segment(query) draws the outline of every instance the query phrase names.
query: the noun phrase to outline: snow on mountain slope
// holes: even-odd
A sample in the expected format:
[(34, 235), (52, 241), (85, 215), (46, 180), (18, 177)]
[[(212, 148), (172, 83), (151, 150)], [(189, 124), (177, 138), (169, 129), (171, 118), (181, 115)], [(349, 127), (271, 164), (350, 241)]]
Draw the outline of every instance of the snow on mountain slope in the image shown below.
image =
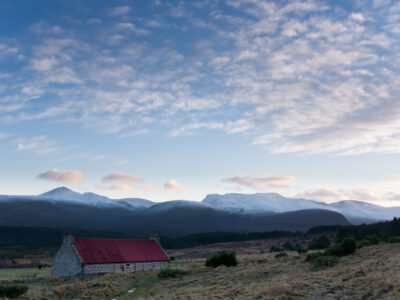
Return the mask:
[(153, 202), (149, 200), (138, 198), (127, 198), (125, 199), (113, 200), (116, 201), (121, 206), (129, 209), (136, 208), (147, 208), (155, 204)]
[(56, 200), (68, 200), (72, 201), (72, 200), (76, 201), (80, 201), (82, 196), (82, 194), (73, 191), (65, 187), (60, 187), (58, 188), (57, 188), (39, 195), (39, 197), (47, 199)]
[(182, 207), (203, 208), (214, 208), (214, 207), (205, 203), (195, 201), (181, 200), (174, 200), (172, 201), (168, 201), (160, 203), (155, 204), (147, 209), (146, 212), (153, 213), (164, 211), (166, 211), (173, 208)]
[(361, 218), (369, 219), (374, 220), (390, 220), (394, 217), (400, 217), (400, 207), (384, 207), (377, 205), (360, 201), (348, 200), (346, 201), (342, 201), (329, 204), (329, 206), (334, 208), (341, 213), (348, 219)]
[(349, 200), (328, 204), (312, 200), (287, 198), (277, 194), (269, 193), (263, 194), (226, 194), (224, 195), (214, 194), (206, 196), (203, 202), (225, 210), (247, 213), (257, 213), (270, 212), (277, 213), (295, 211), (305, 209), (324, 209), (339, 212), (351, 221), (363, 222), (363, 220), (367, 221), (390, 220), (394, 217), (400, 217), (400, 207), (384, 207), (366, 202)]
[(287, 198), (275, 193), (242, 194), (232, 193), (223, 195), (215, 194), (205, 196), (207, 197), (201, 202), (211, 205), (220, 209), (228, 210), (233, 212), (256, 213), (272, 212), (277, 213), (308, 209), (330, 209), (325, 203), (310, 200), (300, 199), (295, 199)]
[(100, 207), (111, 207), (122, 208), (134, 211), (135, 210), (142, 209), (149, 213), (154, 212), (166, 211), (173, 208), (180, 207), (203, 208), (211, 208), (238, 213), (250, 213), (255, 214), (264, 213), (281, 213), (311, 209), (319, 209), (335, 211), (343, 215), (351, 222), (355, 223), (366, 222), (370, 222), (382, 220), (389, 220), (395, 217), (400, 217), (400, 207), (384, 207), (366, 202), (349, 200), (328, 204), (312, 200), (287, 198), (281, 195), (274, 193), (242, 194), (234, 193), (221, 195), (217, 194), (207, 195), (202, 202), (179, 200), (155, 203), (145, 199), (136, 198), (118, 199), (113, 199), (92, 193), (78, 193), (64, 187), (60, 187), (37, 196), (10, 196), (0, 195), (0, 202), (17, 201), (32, 201), (67, 202), (84, 205), (90, 205)]
[(65, 187), (60, 187), (36, 196), (0, 196), (0, 201), (38, 201), (42, 200), (48, 201), (53, 203), (58, 202), (68, 202), (76, 204), (90, 205), (100, 207), (119, 207), (131, 210), (135, 210), (138, 208), (145, 208), (153, 205), (153, 202), (143, 199), (138, 198), (116, 199), (110, 199), (110, 198), (92, 193), (82, 193), (75, 192)]

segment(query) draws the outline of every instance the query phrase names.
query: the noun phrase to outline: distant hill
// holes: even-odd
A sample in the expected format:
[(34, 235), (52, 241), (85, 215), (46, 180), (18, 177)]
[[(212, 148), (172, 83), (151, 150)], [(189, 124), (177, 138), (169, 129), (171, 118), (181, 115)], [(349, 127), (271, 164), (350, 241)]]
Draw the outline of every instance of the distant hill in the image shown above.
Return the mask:
[(156, 203), (145, 199), (137, 198), (113, 199), (92, 193), (77, 193), (65, 187), (61, 187), (36, 196), (0, 196), (0, 226), (38, 226), (64, 228), (70, 226), (82, 229), (98, 229), (123, 231), (146, 234), (154, 228), (163, 229), (167, 235), (178, 235), (211, 231), (236, 231), (240, 232), (278, 230), (305, 230), (313, 226), (326, 225), (346, 225), (348, 220), (351, 224), (370, 223), (387, 220), (400, 216), (400, 207), (384, 207), (361, 201), (342, 201), (330, 204), (311, 200), (290, 198), (274, 193), (240, 194), (234, 193), (222, 195), (216, 194), (207, 195), (202, 202), (182, 200), (169, 201)]
[(156, 209), (152, 207), (134, 211), (120, 207), (100, 207), (62, 202), (51, 202), (38, 200), (34, 201), (21, 201), (14, 201), (0, 202), (0, 226), (22, 226), (43, 227), (64, 228), (71, 227), (76, 229), (95, 230), (108, 230), (141, 235), (146, 235), (154, 229), (158, 230), (162, 235), (175, 236), (185, 235), (193, 233), (222, 231), (245, 232), (280, 230), (303, 231), (315, 226), (324, 225), (349, 225), (348, 221), (340, 213), (324, 210), (307, 210), (278, 214), (245, 214), (233, 213), (208, 207), (188, 205), (173, 206), (167, 209)]
[(320, 209), (334, 211), (342, 214), (352, 223), (356, 224), (365, 223), (371, 223), (386, 220), (390, 220), (394, 217), (400, 217), (400, 207), (384, 207), (366, 202), (349, 200), (337, 202), (329, 204), (312, 200), (304, 199), (287, 198), (275, 193), (240, 194), (234, 193), (221, 195), (217, 194), (207, 195), (202, 202), (217, 208), (234, 212), (249, 213), (264, 213), (266, 212), (279, 213), (307, 209)]

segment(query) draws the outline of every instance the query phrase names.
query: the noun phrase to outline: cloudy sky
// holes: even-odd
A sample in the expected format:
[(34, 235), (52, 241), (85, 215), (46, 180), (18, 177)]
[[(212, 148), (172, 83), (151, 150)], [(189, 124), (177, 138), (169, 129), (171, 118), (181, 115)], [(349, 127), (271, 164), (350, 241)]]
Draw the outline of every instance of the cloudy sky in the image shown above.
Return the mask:
[(201, 200), (208, 193), (236, 193), (277, 192), (287, 196), (303, 197), (331, 202), (342, 199), (355, 199), (390, 205), (400, 205), (400, 3), (393, 0), (283, 1), (243, 0), (166, 1), (157, 0), (115, 1), (94, 1), (4, 0), (0, 5), (0, 194), (37, 194), (62, 185), (80, 192), (90, 191), (113, 197), (142, 197), (157, 201), (177, 199)]

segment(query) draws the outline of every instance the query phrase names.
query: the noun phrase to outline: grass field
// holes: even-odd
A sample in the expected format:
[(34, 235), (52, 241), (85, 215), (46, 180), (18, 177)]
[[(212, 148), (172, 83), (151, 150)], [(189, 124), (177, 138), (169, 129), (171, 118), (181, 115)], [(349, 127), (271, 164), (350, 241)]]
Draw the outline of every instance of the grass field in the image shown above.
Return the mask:
[[(384, 245), (370, 246), (357, 250), (355, 254), (341, 258), (338, 264), (330, 268), (315, 269), (312, 264), (304, 261), (305, 255), (300, 256), (295, 252), (288, 252), (288, 257), (275, 258), (275, 253), (264, 253), (251, 250), (238, 249), (238, 266), (229, 268), (225, 267), (220, 267), (213, 269), (204, 267), (204, 257), (185, 261), (179, 260), (173, 263), (171, 267), (188, 271), (187, 274), (175, 278), (159, 279), (156, 271), (125, 274), (118, 274), (94, 275), (81, 278), (55, 279), (50, 277), (27, 280), (16, 280), (29, 286), (29, 290), (23, 299), (116, 299), (123, 300), (148, 299), (287, 299), (400, 299), (400, 287), (398, 283), (400, 276), (400, 244), (385, 244)], [(29, 270), (0, 270), (1, 283), (11, 282), (7, 277), (11, 275), (21, 278), (35, 270)], [(222, 245), (214, 245), (214, 253), (220, 249)], [(208, 254), (212, 249), (207, 245), (207, 251), (203, 254)], [(49, 275), (49, 269), (44, 269), (43, 274)], [(134, 292), (127, 292), (135, 287)], [(194, 249), (187, 249), (188, 253)]]
[(51, 269), (52, 268), (48, 267), (47, 268), (43, 268), (40, 270), (37, 268), (5, 269), (0, 269), (0, 280), (21, 280), (34, 277), (39, 278), (47, 278), (51, 276)]

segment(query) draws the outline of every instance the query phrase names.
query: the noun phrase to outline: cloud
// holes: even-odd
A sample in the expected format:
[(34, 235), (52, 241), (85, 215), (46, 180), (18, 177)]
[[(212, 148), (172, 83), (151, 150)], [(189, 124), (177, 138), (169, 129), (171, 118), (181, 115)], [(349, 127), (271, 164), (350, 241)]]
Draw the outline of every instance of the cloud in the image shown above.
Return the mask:
[(113, 185), (109, 187), (108, 186), (108, 190), (123, 192), (128, 193), (132, 193), (133, 191), (133, 187), (129, 185), (125, 184), (116, 184), (118, 185)]
[(257, 178), (238, 175), (239, 176), (233, 176), (222, 180), (225, 182), (234, 183), (253, 189), (258, 190), (262, 190), (270, 188), (277, 188), (288, 187), (290, 183), (296, 180), (293, 176), (287, 176), (277, 177), (279, 176), (271, 177)]
[(110, 174), (102, 178), (101, 182), (102, 184), (106, 184), (112, 182), (117, 182), (134, 183), (141, 182), (144, 180), (143, 179), (135, 175), (132, 175), (119, 172), (111, 172)]
[(119, 16), (125, 15), (131, 11), (131, 7), (129, 6), (117, 6), (119, 7), (115, 7), (109, 10), (109, 15), (114, 17)]
[[(386, 193), (386, 194), (378, 196), (373, 192), (369, 190), (364, 189), (348, 190), (338, 189), (340, 190), (333, 190), (325, 188), (320, 188), (322, 189), (308, 190), (297, 194), (293, 197), (302, 198), (321, 201), (323, 202), (330, 203), (345, 200), (352, 200), (368, 202), (377, 203), (381, 201), (386, 201), (390, 200), (390, 195)], [(393, 201), (399, 201), (394, 199)]]
[[(94, 130), (111, 134), (141, 131), (145, 125), (148, 132), (161, 131), (171, 136), (201, 134), (213, 130), (228, 134), (244, 134), (254, 144), (272, 153), (333, 153), (343, 155), (356, 155), (364, 153), (400, 153), (400, 148), (396, 142), (400, 133), (399, 73), (396, 67), (400, 62), (397, 49), (400, 45), (397, 2), (384, 0), (364, 1), (356, 6), (357, 11), (344, 10), (334, 1), (323, 3), (316, 1), (259, 1), (228, 0), (229, 9), (222, 12), (209, 1), (199, 5), (183, 2), (175, 6), (163, 3), (157, 17), (161, 24), (168, 20), (168, 27), (153, 26), (148, 34), (150, 21), (145, 18), (129, 19), (130, 6), (113, 7), (106, 13), (120, 18), (102, 20), (96, 19), (67, 23), (56, 20), (31, 25), (31, 30), (43, 35), (35, 38), (23, 47), (29, 60), (20, 60), (16, 66), (14, 60), (7, 60), (7, 69), (17, 71), (1, 76), (0, 97), (0, 118), (7, 121), (22, 122), (35, 119), (48, 120), (57, 116), (57, 122), (75, 122)], [(194, 19), (208, 39), (181, 48), (174, 32), (179, 27), (183, 36), (190, 34)], [(19, 56), (21, 46), (3, 39), (0, 43), (0, 59), (11, 55)], [(154, 9), (153, 4), (144, 1), (145, 8)], [(55, 101), (31, 101), (48, 97)], [(208, 17), (204, 17), (206, 11), (213, 11)], [(139, 39), (131, 34), (142, 34)], [(180, 18), (171, 19), (171, 14)], [(87, 33), (94, 38), (87, 39)]]
[(155, 189), (155, 186), (147, 184), (148, 185), (139, 186), (139, 188), (140, 190), (145, 192), (150, 191)]
[(36, 155), (45, 155), (53, 152), (59, 149), (56, 145), (56, 141), (50, 140), (45, 136), (36, 136), (38, 137), (26, 138), (19, 138), (14, 141), (17, 145), (17, 151), (19, 152), (23, 151), (30, 152)]
[(134, 192), (134, 188), (130, 185), (126, 184), (117, 184), (108, 186), (106, 185), (100, 184), (102, 185), (97, 185), (95, 186), (97, 189), (109, 191), (119, 192), (128, 193), (130, 194)]
[(316, 200), (328, 203), (335, 202), (342, 200), (341, 195), (338, 193), (332, 190), (324, 188), (320, 188), (322, 189), (309, 190), (299, 193), (294, 196), (297, 198), (303, 198), (307, 199)]
[(171, 191), (182, 191), (186, 189), (184, 186), (179, 183), (174, 179), (169, 179), (164, 185), (164, 189)]
[(63, 171), (56, 169), (52, 169), (39, 175), (35, 178), (40, 179), (56, 182), (69, 185), (78, 185), (84, 182), (84, 176), (82, 172), (78, 170), (67, 171)]
[(359, 22), (364, 22), (365, 20), (365, 19), (362, 13), (351, 13), (350, 16), (351, 19)]

